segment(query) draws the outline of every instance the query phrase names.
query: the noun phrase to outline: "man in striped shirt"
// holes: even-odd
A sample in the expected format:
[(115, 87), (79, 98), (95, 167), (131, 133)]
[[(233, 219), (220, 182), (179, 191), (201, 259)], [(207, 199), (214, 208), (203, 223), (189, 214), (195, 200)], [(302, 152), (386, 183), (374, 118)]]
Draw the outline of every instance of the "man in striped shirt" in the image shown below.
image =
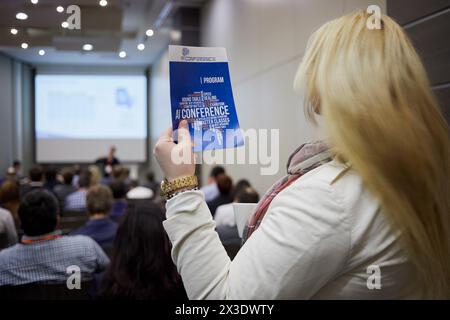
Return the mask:
[(56, 230), (59, 218), (59, 208), (57, 200), (51, 193), (43, 189), (39, 189), (26, 194), (22, 201), (18, 212), (23, 230), (25, 234), (19, 243), (0, 252), (0, 285), (20, 285), (30, 283), (65, 283), (72, 273), (70, 271), (74, 266), (80, 269), (81, 281), (89, 281), (93, 279), (95, 273), (103, 271), (109, 263), (109, 259), (96, 242), (87, 236), (62, 236)]

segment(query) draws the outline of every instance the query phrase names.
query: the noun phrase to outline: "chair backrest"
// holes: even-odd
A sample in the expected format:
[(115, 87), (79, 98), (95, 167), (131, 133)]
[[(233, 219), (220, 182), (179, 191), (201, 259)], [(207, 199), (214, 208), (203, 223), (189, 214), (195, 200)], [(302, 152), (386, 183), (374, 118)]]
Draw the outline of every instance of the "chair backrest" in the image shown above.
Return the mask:
[(61, 217), (86, 217), (87, 215), (86, 211), (67, 210), (63, 210), (61, 213)]
[(90, 300), (92, 298), (89, 292), (93, 281), (88, 282), (81, 282), (81, 289), (68, 289), (66, 283), (51, 284), (41, 283), (33, 283), (15, 286), (0, 286), (0, 299), (21, 300)]
[(82, 226), (88, 221), (88, 217), (86, 216), (82, 216), (78, 217), (62, 217), (60, 220), (59, 227), (61, 230), (63, 234), (67, 234), (76, 229)]

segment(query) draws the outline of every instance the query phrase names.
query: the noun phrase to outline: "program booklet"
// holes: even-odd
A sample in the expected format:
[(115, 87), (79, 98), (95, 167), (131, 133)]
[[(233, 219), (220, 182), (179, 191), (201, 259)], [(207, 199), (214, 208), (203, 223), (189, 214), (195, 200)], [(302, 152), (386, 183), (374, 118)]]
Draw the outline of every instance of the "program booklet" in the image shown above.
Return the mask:
[(242, 133), (240, 129), (233, 96), (227, 57), (225, 48), (176, 46), (169, 46), (170, 92), (173, 130), (177, 129), (180, 121), (186, 119), (189, 124), (189, 130), (194, 143), (194, 152), (217, 149), (233, 148), (244, 145)]

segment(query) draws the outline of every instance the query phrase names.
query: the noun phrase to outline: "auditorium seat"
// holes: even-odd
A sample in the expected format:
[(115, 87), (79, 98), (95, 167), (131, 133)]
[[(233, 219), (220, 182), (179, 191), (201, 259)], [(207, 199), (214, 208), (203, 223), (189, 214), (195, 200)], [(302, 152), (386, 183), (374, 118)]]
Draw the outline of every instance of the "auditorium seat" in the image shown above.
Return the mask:
[(89, 294), (92, 285), (91, 281), (81, 283), (81, 289), (76, 289), (68, 290), (66, 283), (53, 284), (37, 283), (33, 283), (15, 286), (0, 286), (0, 299), (19, 300), (88, 300), (92, 299), (90, 293)]
[(59, 228), (62, 232), (64, 234), (68, 234), (72, 231), (79, 228), (84, 225), (87, 222), (88, 218), (85, 214), (81, 216), (72, 216), (67, 217), (65, 216), (60, 218)]

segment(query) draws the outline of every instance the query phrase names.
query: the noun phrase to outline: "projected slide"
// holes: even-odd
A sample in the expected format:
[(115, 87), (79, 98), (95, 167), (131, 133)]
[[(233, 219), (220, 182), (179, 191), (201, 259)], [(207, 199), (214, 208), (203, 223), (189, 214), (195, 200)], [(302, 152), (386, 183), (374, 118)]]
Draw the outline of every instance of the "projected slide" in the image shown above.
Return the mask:
[(145, 75), (73, 75), (41, 74), (36, 76), (35, 83), (35, 119), (36, 157), (38, 162), (92, 162), (97, 158), (105, 155), (109, 147), (113, 144), (117, 149), (117, 156), (123, 161), (144, 161), (146, 152), (147, 126), (147, 84)]

